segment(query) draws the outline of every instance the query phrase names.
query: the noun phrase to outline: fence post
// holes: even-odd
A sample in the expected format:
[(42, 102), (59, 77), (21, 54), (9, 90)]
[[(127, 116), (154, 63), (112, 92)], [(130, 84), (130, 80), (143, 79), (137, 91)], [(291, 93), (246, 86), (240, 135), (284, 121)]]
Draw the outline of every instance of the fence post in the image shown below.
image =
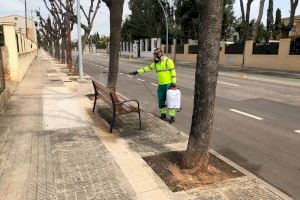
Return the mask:
[(184, 55), (188, 55), (189, 53), (189, 44), (184, 44)]
[(249, 40), (245, 42), (244, 52), (244, 56), (243, 60), (244, 58), (244, 64), (243, 62), (244, 67), (248, 66), (247, 63), (247, 62), (252, 55), (253, 53), (253, 41), (251, 40)]
[(7, 46), (8, 54), (9, 55), (8, 62), (8, 67), (10, 75), (10, 79), (14, 81), (19, 81), (19, 77), (18, 60), (18, 56), (17, 45), (15, 27), (15, 23), (4, 23), (3, 26), (3, 30), (4, 36), (5, 46)]
[(280, 39), (278, 54), (280, 57), (284, 57), (288, 56), (290, 52), (290, 49), (291, 39), (289, 38), (285, 39)]
[(221, 41), (220, 44), (219, 60), (219, 65), (221, 65), (225, 66), (226, 64), (225, 48), (225, 42), (223, 41)]

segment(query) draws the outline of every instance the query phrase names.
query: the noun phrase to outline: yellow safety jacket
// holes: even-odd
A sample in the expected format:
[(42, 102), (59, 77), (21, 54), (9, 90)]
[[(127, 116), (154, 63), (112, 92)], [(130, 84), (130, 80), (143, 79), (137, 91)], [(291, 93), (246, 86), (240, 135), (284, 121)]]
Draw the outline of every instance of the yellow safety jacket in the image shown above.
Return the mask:
[(162, 57), (160, 62), (158, 63), (153, 62), (153, 63), (142, 68), (138, 70), (138, 73), (141, 74), (147, 72), (149, 72), (155, 70), (157, 74), (158, 79), (158, 83), (159, 85), (163, 85), (172, 83), (176, 84), (176, 72), (173, 60), (169, 58), (164, 56), (165, 57)]

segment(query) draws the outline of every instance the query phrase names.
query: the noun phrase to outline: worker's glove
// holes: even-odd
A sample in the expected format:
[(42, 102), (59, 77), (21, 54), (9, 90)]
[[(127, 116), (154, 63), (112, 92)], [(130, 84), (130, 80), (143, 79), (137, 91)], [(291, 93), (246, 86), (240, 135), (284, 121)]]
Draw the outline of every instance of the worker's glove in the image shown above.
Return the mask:
[(133, 71), (135, 72), (130, 72), (130, 75), (137, 75), (138, 73), (138, 71)]
[(171, 88), (176, 88), (176, 84), (174, 83), (172, 83), (171, 86)]

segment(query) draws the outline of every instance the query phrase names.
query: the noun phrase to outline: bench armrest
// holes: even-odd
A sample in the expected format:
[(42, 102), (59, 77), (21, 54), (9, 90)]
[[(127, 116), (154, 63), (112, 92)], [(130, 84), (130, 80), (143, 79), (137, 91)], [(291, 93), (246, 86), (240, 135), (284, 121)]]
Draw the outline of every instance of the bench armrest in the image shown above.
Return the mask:
[(140, 104), (138, 100), (127, 100), (123, 101), (115, 104), (117, 105), (121, 105), (121, 106), (126, 103), (131, 102), (136, 102), (139, 110), (140, 110)]

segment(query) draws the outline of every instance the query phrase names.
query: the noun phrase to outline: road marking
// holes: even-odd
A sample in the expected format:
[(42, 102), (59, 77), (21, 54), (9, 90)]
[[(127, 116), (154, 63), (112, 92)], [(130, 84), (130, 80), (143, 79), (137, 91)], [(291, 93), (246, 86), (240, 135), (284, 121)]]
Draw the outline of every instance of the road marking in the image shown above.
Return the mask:
[(123, 75), (125, 73), (120, 73), (118, 74)]
[(226, 82), (218, 81), (218, 83), (219, 83), (232, 86), (237, 87), (241, 86), (240, 85)]
[(248, 116), (248, 117), (259, 120), (263, 120), (263, 118), (257, 116), (244, 112), (234, 109), (230, 109), (230, 111), (238, 113), (242, 115)]
[(100, 68), (105, 68), (102, 66), (100, 66)]
[(99, 67), (99, 65), (95, 65), (98, 67)]
[(159, 84), (152, 83), (150, 84), (157, 87), (158, 85)]
[(296, 133), (300, 134), (300, 130), (295, 130), (295, 134)]
[(127, 76), (127, 77), (132, 78), (134, 76), (128, 75)]
[(104, 69), (108, 70), (106, 69), (109, 69), (105, 67)]
[(138, 78), (136, 79), (139, 81), (143, 81), (144, 83), (145, 80)]

